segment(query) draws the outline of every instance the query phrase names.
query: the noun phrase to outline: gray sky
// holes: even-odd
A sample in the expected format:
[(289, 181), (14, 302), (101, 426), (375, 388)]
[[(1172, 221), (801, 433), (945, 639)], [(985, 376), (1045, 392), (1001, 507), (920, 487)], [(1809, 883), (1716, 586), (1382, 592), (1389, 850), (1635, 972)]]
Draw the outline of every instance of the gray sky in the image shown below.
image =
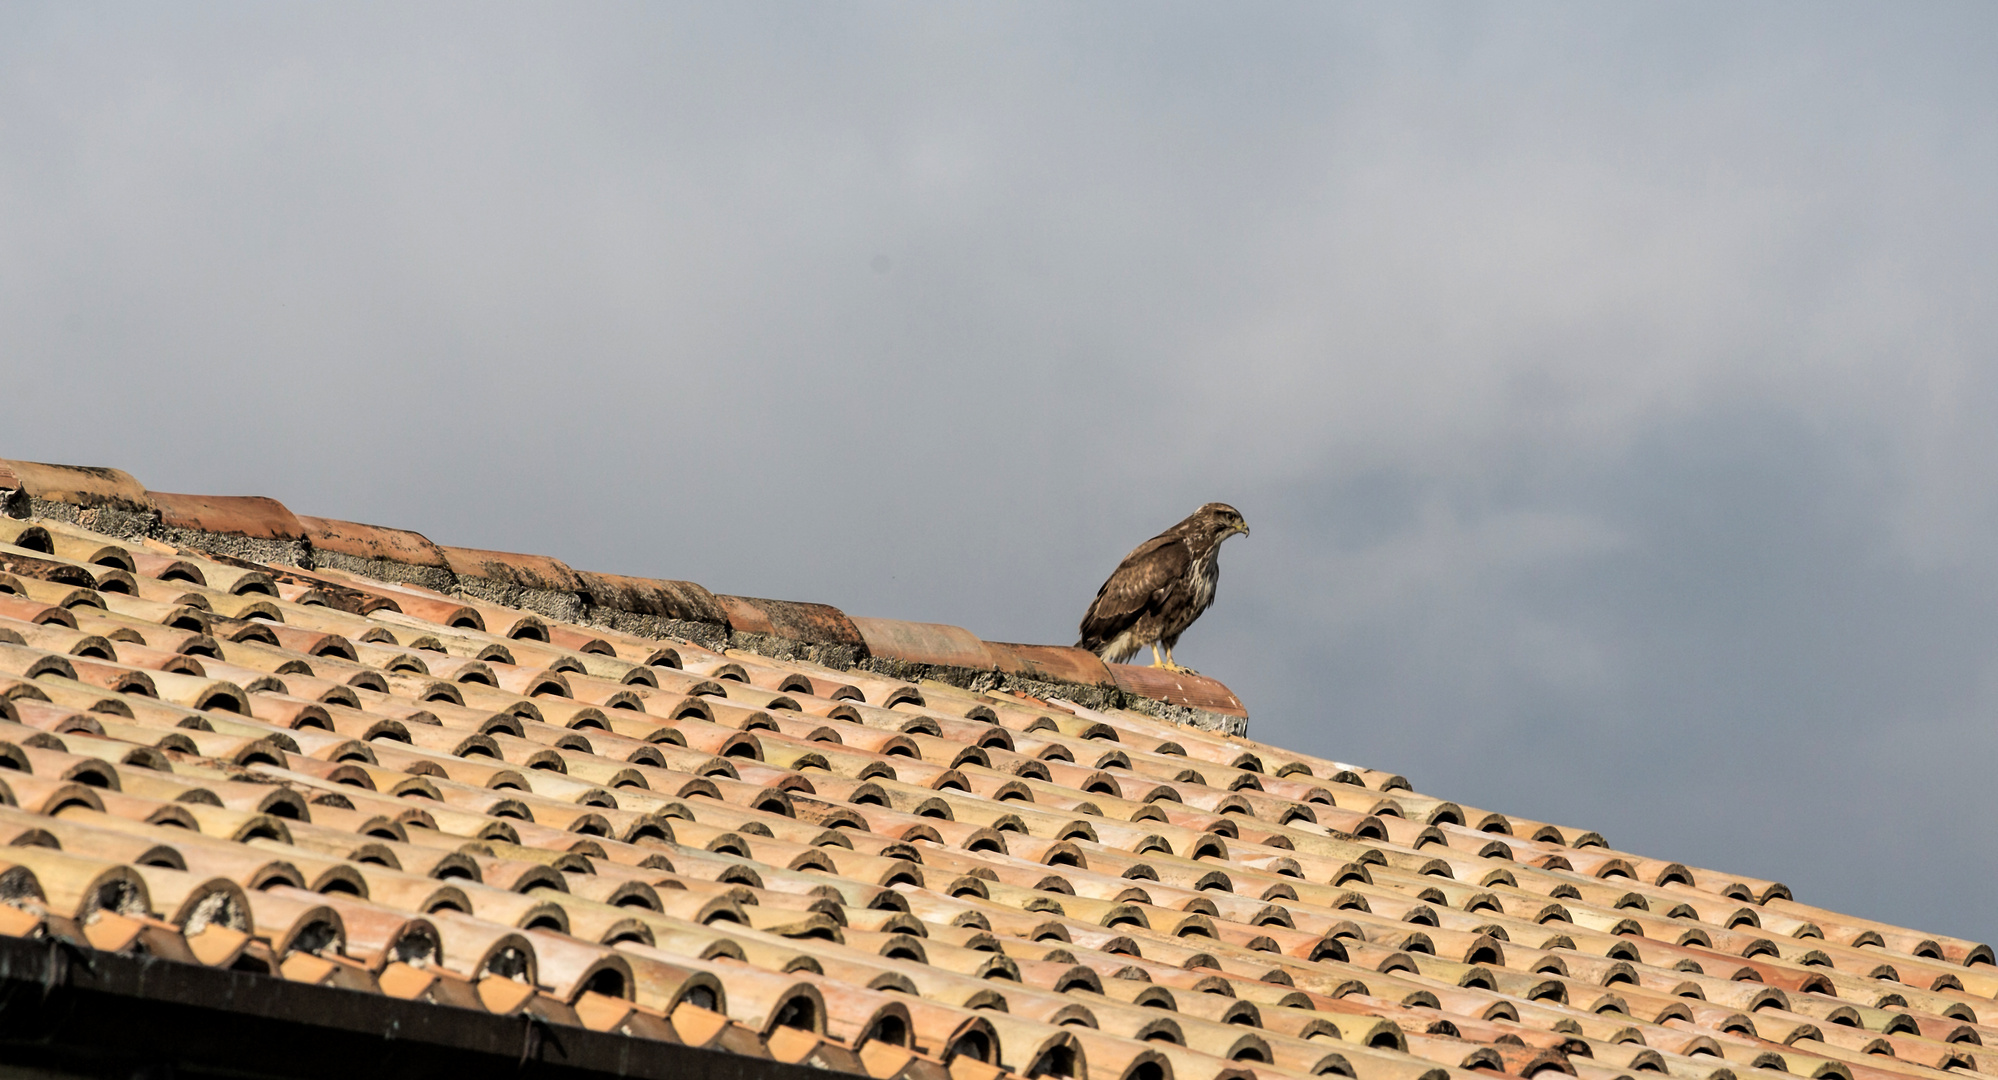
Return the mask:
[(1422, 791), (1603, 832), (1621, 848), (1788, 881), (1803, 900), (1939, 932), (1998, 939), (1998, 484), (1998, 182), (1998, 10), (1983, 4), (1866, 5), (539, 5), (9, 5), (0, 9), (0, 349), (8, 393), (0, 456), (124, 467), (156, 490), (271, 494), (299, 511), (416, 528), (443, 542), (554, 554), (582, 568), (695, 579), (717, 590), (834, 603), (853, 613), (958, 623), (989, 638), (1066, 643), (1100, 580), (1127, 549), (1211, 498), (1239, 505), (1256, 531), (1228, 545), (1221, 599), (1179, 651), (1246, 699), (1260, 738), (1408, 774)]

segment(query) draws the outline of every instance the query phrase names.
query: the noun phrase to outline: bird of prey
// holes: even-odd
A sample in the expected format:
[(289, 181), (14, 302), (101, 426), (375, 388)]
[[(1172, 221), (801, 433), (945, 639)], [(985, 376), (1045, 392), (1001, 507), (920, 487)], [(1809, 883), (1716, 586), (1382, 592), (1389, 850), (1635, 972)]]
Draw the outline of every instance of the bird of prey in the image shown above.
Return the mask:
[(1181, 636), (1214, 601), (1218, 580), (1218, 551), (1225, 538), (1250, 531), (1239, 512), (1224, 503), (1210, 503), (1129, 553), (1103, 585), (1081, 621), (1078, 647), (1088, 649), (1109, 662), (1124, 662), (1146, 645), (1153, 647), (1153, 666), (1177, 672), (1192, 673), (1172, 659), (1172, 651)]

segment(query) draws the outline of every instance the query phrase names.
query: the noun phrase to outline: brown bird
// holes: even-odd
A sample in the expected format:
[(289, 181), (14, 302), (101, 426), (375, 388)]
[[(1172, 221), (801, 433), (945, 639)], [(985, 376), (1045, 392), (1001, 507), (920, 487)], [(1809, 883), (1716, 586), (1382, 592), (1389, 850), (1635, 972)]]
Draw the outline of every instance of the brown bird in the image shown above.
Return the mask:
[(1239, 512), (1225, 503), (1210, 503), (1129, 553), (1102, 586), (1081, 622), (1078, 647), (1088, 649), (1109, 662), (1124, 662), (1146, 645), (1152, 646), (1155, 666), (1178, 672), (1192, 672), (1174, 661), (1171, 653), (1181, 636), (1214, 601), (1218, 582), (1218, 550), (1225, 538), (1250, 531)]

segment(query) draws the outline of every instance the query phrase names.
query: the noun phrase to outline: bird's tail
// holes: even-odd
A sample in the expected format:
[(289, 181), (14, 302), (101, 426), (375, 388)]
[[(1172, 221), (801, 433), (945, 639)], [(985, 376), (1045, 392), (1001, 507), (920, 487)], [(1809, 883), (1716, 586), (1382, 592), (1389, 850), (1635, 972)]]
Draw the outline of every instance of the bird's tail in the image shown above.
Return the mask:
[(1123, 663), (1127, 661), (1139, 651), (1140, 645), (1131, 639), (1130, 634), (1121, 634), (1114, 638), (1106, 641), (1100, 640), (1093, 642), (1086, 637), (1079, 640), (1075, 647), (1092, 652), (1107, 663)]

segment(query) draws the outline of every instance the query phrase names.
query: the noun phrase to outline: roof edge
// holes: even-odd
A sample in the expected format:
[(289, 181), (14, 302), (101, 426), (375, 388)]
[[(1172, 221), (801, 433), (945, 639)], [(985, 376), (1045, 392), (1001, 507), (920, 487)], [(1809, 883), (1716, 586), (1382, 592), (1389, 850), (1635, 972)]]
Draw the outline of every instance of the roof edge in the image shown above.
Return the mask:
[(205, 496), (154, 492), (122, 470), (0, 460), (0, 514), (54, 518), (133, 541), (151, 539), (225, 556), (312, 569), (324, 567), (387, 582), (419, 585), (471, 601), (521, 608), (555, 619), (656, 638), (678, 637), (718, 650), (731, 648), (843, 670), (857, 668), (908, 679), (931, 679), (970, 689), (1010, 691), (1097, 708), (1129, 707), (1170, 721), (1233, 734), (1245, 734), (1248, 712), (1237, 696), (1219, 681), (1195, 674), (1106, 663), (1081, 648), (985, 641), (964, 628), (946, 624), (851, 616), (827, 604), (716, 594), (696, 583), (576, 570), (554, 557), (437, 544), (415, 531), (295, 514), (280, 501), (260, 496)]
[(31, 940), (0, 936), (0, 988), (19, 1006), (0, 1018), (0, 1050), (14, 1064), (35, 1064), (81, 1075), (98, 1075), (107, 1063), (157, 1059), (163, 1052), (186, 1069), (317, 1080), (374, 1073), (379, 1067), (385, 1038), (395, 1040), (398, 1074), (414, 1076), (471, 1069), (507, 1074), (533, 1065), (533, 1075), (553, 1078), (718, 1076), (738, 1080), (807, 1080), (824, 1074), (799, 1065), (669, 1042), (301, 982), (275, 976), (95, 950), (64, 937)]

